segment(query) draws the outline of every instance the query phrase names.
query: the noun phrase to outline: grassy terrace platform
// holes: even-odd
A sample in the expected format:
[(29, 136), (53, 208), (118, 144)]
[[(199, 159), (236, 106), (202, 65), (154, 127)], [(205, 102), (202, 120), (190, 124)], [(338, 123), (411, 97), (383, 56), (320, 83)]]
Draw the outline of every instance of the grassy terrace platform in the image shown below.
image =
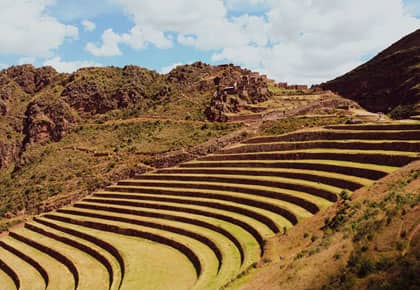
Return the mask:
[(367, 185), (408, 163), (420, 158), (420, 122), (404, 123), (337, 125), (276, 136), (256, 137), (199, 159), (181, 164), (177, 167), (162, 169), (121, 181), (72, 205), (35, 218), (0, 241), (0, 289), (78, 289), (83, 290), (98, 289), (220, 289), (260, 259), (264, 251), (264, 240), (323, 210), (337, 200), (344, 190), (350, 192)]
[(248, 144), (240, 145), (222, 150), (219, 154), (227, 154), (251, 152), (287, 151), (309, 149), (325, 149), (329, 148), (333, 149), (370, 150), (392, 150), (417, 152), (420, 151), (420, 141), (404, 140), (405, 141), (383, 140), (315, 140), (317, 141), (276, 142), (266, 143)]
[(3, 240), (6, 244), (27, 256), (35, 260), (44, 268), (48, 275), (48, 289), (64, 289), (69, 290), (75, 287), (72, 274), (65, 265), (51, 256), (22, 242), (18, 240), (13, 237), (8, 237)]
[(158, 243), (154, 243), (147, 240), (131, 236), (128, 236), (84, 226), (70, 223), (58, 220), (54, 216), (44, 215), (41, 219), (51, 223), (93, 236), (108, 244), (113, 245), (121, 256), (125, 266), (124, 279), (120, 289), (128, 290), (135, 289), (139, 285), (143, 285), (146, 290), (146, 285), (158, 289), (167, 289), (173, 287), (177, 289), (190, 289), (196, 282), (196, 275), (194, 267), (186, 257), (178, 251), (170, 247)]
[(316, 159), (325, 159), (341, 161), (354, 161), (364, 163), (371, 163), (379, 165), (394, 166), (402, 166), (419, 158), (419, 153), (415, 152), (391, 151), (379, 150), (375, 151), (367, 150), (350, 150), (328, 149), (309, 149), (307, 150), (279, 151), (267, 152), (246, 153), (230, 154), (213, 154), (197, 159), (200, 161), (212, 161), (233, 160), (237, 161), (242, 160), (283, 160)]
[(378, 124), (366, 124), (344, 125), (336, 125), (326, 126), (324, 127), (328, 129), (345, 130), (420, 130), (420, 122), (416, 122), (412, 121), (414, 122), (404, 123), (400, 123), (396, 124), (392, 123)]
[[(225, 205), (227, 209), (235, 208), (243, 214), (236, 213), (235, 211), (229, 210), (218, 209), (210, 206), (190, 204), (185, 204), (184, 199), (177, 199), (170, 197), (166, 198), (168, 201), (162, 201), (160, 197), (156, 202), (153, 196), (147, 196), (143, 199), (137, 199), (134, 205), (136, 209), (147, 210), (149, 209), (184, 215), (187, 214), (190, 216), (197, 216), (201, 218), (211, 218), (232, 224), (242, 228), (253, 236), (260, 246), (262, 251), (263, 247), (264, 238), (273, 235), (274, 231), (268, 226), (257, 218), (249, 216), (245, 214), (246, 206), (236, 207), (233, 206), (227, 202), (221, 203), (219, 205)], [(81, 202), (75, 204), (74, 207), (81, 208), (88, 208), (92, 209), (99, 206), (107, 208), (110, 208), (109, 204), (116, 206), (118, 205), (118, 199), (116, 203), (101, 200), (98, 204), (95, 199), (86, 199)], [(256, 215), (256, 212), (250, 210), (250, 215)], [(283, 224), (291, 226), (285, 219)], [(107, 193), (105, 192), (100, 195), (106, 197)], [(150, 201), (146, 199), (150, 197)]]
[[(2, 264), (2, 266), (0, 268), (0, 286), (1, 284), (3, 288), (1, 289), (8, 290), (13, 290), (17, 289), (16, 283), (12, 277), (10, 277), (14, 275), (11, 275), (8, 269), (10, 269), (10, 267), (4, 262), (8, 260), (4, 259), (5, 261), (1, 260), (0, 259), (0, 264)], [(6, 262), (9, 263), (11, 262)]]
[(293, 223), (283, 216), (272, 211), (276, 208), (271, 206), (270, 209), (255, 206), (256, 202), (245, 203), (247, 200), (241, 200), (244, 202), (236, 202), (236, 199), (231, 199), (225, 200), (221, 198), (217, 199), (210, 195), (204, 195), (207, 197), (202, 197), (198, 195), (199, 191), (190, 191), (185, 194), (180, 194), (176, 191), (169, 191), (165, 194), (152, 194), (148, 193), (134, 194), (126, 193), (102, 192), (95, 194), (95, 199), (85, 199), (85, 201), (107, 204), (125, 205), (134, 206), (145, 206), (151, 202), (155, 202), (159, 204), (166, 203), (166, 202), (171, 203), (186, 205), (200, 206), (222, 211), (236, 213), (243, 216), (254, 219), (265, 225), (273, 233), (279, 232), (281, 228), (292, 225)]
[[(156, 227), (151, 227), (135, 224), (135, 219), (123, 221), (123, 216), (117, 219), (117, 215), (109, 214), (106, 216), (98, 213), (95, 215), (89, 215), (89, 211), (83, 211), (81, 210), (75, 211), (64, 210), (52, 215), (48, 215), (48, 218), (60, 218), (67, 223), (86, 226), (98, 229), (101, 228), (113, 232), (117, 232), (124, 235), (142, 237), (150, 241), (162, 243), (180, 251), (189, 258), (194, 265), (198, 276), (199, 289), (207, 289), (210, 287), (220, 287), (220, 280), (226, 282), (226, 279), (235, 273), (235, 268), (238, 263), (232, 263), (233, 256), (227, 257), (226, 264), (220, 265), (217, 255), (208, 245), (194, 238), (191, 238), (184, 235)], [(196, 255), (197, 261), (190, 255)], [(183, 249), (179, 246), (183, 244), (186, 249)], [(190, 252), (184, 251), (189, 248)]]
[(230, 223), (224, 220), (207, 217), (201, 215), (167, 210), (158, 209), (142, 208), (131, 206), (106, 206), (102, 204), (95, 203), (93, 201), (90, 203), (86, 203), (82, 202), (74, 205), (76, 208), (81, 209), (96, 210), (118, 214), (126, 214), (146, 218), (153, 218), (163, 223), (174, 221), (180, 222), (182, 226), (188, 227), (188, 225), (193, 225), (201, 227), (209, 231), (217, 232), (222, 235), (235, 245), (241, 256), (241, 267), (246, 267), (262, 252), (262, 244), (259, 244), (262, 238), (253, 236), (253, 233), (233, 223)]
[(353, 176), (349, 177), (348, 175), (337, 173), (322, 171), (299, 169), (277, 168), (265, 168), (233, 167), (221, 167), (217, 168), (197, 167), (192, 168), (176, 168), (159, 170), (160, 173), (179, 175), (184, 174), (204, 174), (210, 176), (216, 175), (229, 176), (251, 176), (276, 177), (293, 178), (322, 183), (333, 186), (354, 190), (367, 185), (373, 181), (370, 179)]
[(199, 161), (195, 160), (181, 164), (178, 168), (162, 169), (157, 171), (167, 172), (164, 170), (173, 170), (195, 168), (207, 168), (211, 169), (216, 168), (249, 168), (253, 170), (258, 169), (265, 169), (274, 170), (278, 168), (287, 169), (292, 169), (315, 170), (327, 172), (334, 172), (352, 176), (373, 179), (378, 179), (397, 169), (399, 167), (378, 165), (367, 163), (361, 163), (344, 161), (315, 159), (304, 159), (302, 160), (239, 160), (231, 161), (227, 160), (217, 161)]
[(46, 284), (43, 278), (37, 270), (29, 264), (20, 258), (16, 256), (12, 253), (3, 248), (0, 248), (0, 257), (3, 259), (8, 261), (8, 266), (16, 273), (20, 274), (16, 276), (19, 279), (20, 289), (25, 290), (40, 290), (46, 288)]
[(316, 130), (298, 132), (277, 136), (272, 136), (258, 137), (246, 140), (244, 144), (266, 143), (282, 141), (302, 141), (325, 140), (396, 140), (420, 140), (420, 130), (408, 130), (404, 131), (396, 130), (370, 130), (366, 131), (360, 130), (333, 130), (322, 129)]

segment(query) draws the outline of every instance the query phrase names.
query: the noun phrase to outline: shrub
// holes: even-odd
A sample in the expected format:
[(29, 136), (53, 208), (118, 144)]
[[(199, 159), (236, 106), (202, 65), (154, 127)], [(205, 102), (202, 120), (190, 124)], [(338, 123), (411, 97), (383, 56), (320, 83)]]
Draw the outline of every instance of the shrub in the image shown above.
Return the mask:
[(362, 255), (359, 251), (359, 253), (352, 253), (352, 254), (348, 262), (348, 266), (352, 269), (354, 273), (356, 273), (359, 278), (362, 278), (375, 271), (375, 263), (371, 260), (372, 259), (365, 254)]
[(341, 199), (345, 200), (349, 200), (350, 198), (350, 194), (347, 190), (343, 190), (339, 195)]
[(413, 115), (415, 115), (416, 111), (415, 110), (414, 105), (399, 105), (393, 109), (389, 114), (389, 115), (391, 118), (399, 120), (400, 119), (404, 119), (409, 117)]

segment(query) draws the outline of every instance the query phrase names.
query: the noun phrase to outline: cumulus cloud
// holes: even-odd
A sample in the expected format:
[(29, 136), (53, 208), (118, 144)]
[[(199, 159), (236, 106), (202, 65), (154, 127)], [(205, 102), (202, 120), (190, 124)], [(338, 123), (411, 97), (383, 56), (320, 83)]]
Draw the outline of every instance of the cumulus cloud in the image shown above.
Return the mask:
[(403, 36), (420, 27), (420, 20), (412, 16), (413, 12), (409, 13), (401, 0), (263, 0), (209, 0), (205, 1), (187, 0), (174, 0), (170, 1), (158, 0), (113, 0), (115, 4), (120, 5), (133, 23), (133, 27), (125, 33), (117, 33), (110, 29), (103, 31), (101, 43), (87, 43), (86, 50), (97, 56), (112, 56), (121, 54), (121, 44), (136, 49), (142, 49), (150, 45), (160, 48), (169, 48), (176, 44), (180, 44), (211, 52), (213, 61), (233, 62), (265, 72), (275, 79), (292, 82), (315, 83), (333, 78), (359, 65), (364, 57), (375, 54)]
[(0, 53), (5, 54), (14, 54), (35, 57), (39, 56), (44, 57), (50, 55), (52, 51), (58, 48), (67, 39), (74, 39), (78, 37), (78, 28), (72, 25), (65, 25), (47, 14), (46, 9), (55, 2), (50, 0), (26, 1), (0, 0), (0, 17), (2, 24), (0, 27)]
[[(107, 48), (115, 54), (120, 53), (119, 44), (123, 43), (138, 49), (143, 48), (149, 43), (166, 48), (172, 44), (172, 40), (165, 36), (166, 32), (177, 32), (176, 41), (184, 45), (193, 46), (202, 50), (219, 50), (211, 56), (214, 61), (231, 61), (265, 71), (277, 79), (304, 82), (318, 82), (335, 76), (359, 64), (362, 57), (382, 49), (398, 38), (419, 26), (419, 21), (405, 12), (400, 0), (373, 0), (366, 3), (362, 0), (344, 1), (320, 0), (316, 1), (298, 0), (225, 0), (210, 0), (202, 3), (192, 0), (175, 0), (168, 3), (162, 0), (114, 0), (124, 7), (126, 12), (133, 20), (135, 25), (130, 32), (120, 35), (113, 35), (111, 43), (104, 38), (108, 32), (104, 32), (102, 45), (90, 51), (96, 55)], [(229, 17), (229, 10), (240, 10), (261, 5), (267, 9), (262, 16), (252, 16), (245, 14), (235, 17)]]
[(293, 82), (316, 83), (333, 78), (348, 71), (361, 63), (364, 56), (375, 54), (403, 36), (413, 31), (420, 26), (420, 20), (413, 17), (406, 12), (401, 1), (395, 0), (377, 0), (365, 1), (361, 0), (347, 1), (340, 1), (320, 0), (316, 1), (296, 0), (280, 0), (276, 1), (269, 1), (270, 8), (267, 13), (267, 20), (269, 24), (268, 35), (272, 46), (244, 47), (239, 48), (231, 47), (223, 48), (221, 52), (214, 55), (214, 59), (232, 61), (256, 68), (261, 68), (277, 79)]
[[(266, 32), (268, 26), (262, 17), (244, 15), (230, 19), (228, 15), (228, 11), (222, 0), (197, 1), (193, 0), (173, 0), (169, 2), (161, 0), (146, 0), (142, 1), (128, 0), (114, 0), (123, 7), (126, 13), (133, 21), (134, 25), (129, 32), (122, 34), (114, 34), (111, 41), (105, 38), (109, 35), (109, 30), (104, 31), (100, 45), (89, 43), (85, 48), (94, 55), (109, 56), (120, 54), (119, 45), (124, 44), (136, 49), (141, 49), (150, 44), (163, 49), (173, 47), (174, 40), (169, 37), (167, 33), (176, 33), (178, 42), (185, 45), (190, 45), (202, 50), (219, 49), (225, 47), (239, 47), (253, 43), (263, 45), (267, 42)], [(104, 54), (104, 50), (110, 52)]]
[(94, 22), (87, 20), (83, 20), (81, 23), (84, 28), (85, 31), (89, 31), (90, 32), (95, 30), (96, 28), (96, 24)]
[(166, 38), (163, 32), (157, 30), (152, 27), (146, 27), (141, 28), (138, 26), (134, 26), (128, 33), (120, 34), (115, 33), (111, 28), (104, 31), (101, 38), (102, 42), (98, 45), (91, 42), (88, 42), (85, 47), (87, 51), (96, 56), (112, 56), (121, 55), (120, 45), (123, 44), (127, 45), (134, 49), (139, 50), (145, 47), (150, 43), (152, 43), (158, 48), (162, 49), (171, 47), (172, 43), (170, 39)]
[(162, 67), (160, 71), (162, 74), (166, 74), (170, 72), (172, 70), (178, 66), (185, 65), (182, 63), (176, 63), (172, 64), (168, 66)]
[(36, 58), (34, 57), (22, 57), (18, 59), (18, 63), (19, 65), (26, 64), (35, 64), (36, 60)]
[(59, 56), (55, 56), (55, 57), (49, 59), (44, 62), (43, 65), (47, 66), (51, 66), (55, 68), (57, 71), (65, 73), (71, 73), (82, 67), (102, 66), (102, 64), (94, 62), (88, 61), (63, 61)]
[(95, 44), (90, 42), (86, 45), (85, 49), (95, 56), (110, 56), (121, 55), (121, 51), (119, 48), (118, 44), (119, 44), (121, 40), (121, 36), (117, 35), (119, 34), (114, 33), (112, 29), (106, 29), (102, 35), (102, 43), (99, 47)]
[(255, 11), (255, 10), (259, 11), (263, 11), (267, 9), (268, 9), (270, 0), (225, 0), (226, 6), (229, 10), (238, 11), (242, 11), (246, 12), (247, 11)]

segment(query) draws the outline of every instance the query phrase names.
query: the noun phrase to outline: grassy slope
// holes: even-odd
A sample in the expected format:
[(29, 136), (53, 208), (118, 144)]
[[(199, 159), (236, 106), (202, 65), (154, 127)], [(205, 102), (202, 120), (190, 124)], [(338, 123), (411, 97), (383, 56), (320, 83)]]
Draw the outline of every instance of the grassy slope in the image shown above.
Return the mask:
[(286, 235), (278, 236), (267, 242), (266, 253), (260, 268), (251, 272), (252, 274), (233, 284), (231, 288), (248, 289), (393, 289), (408, 289), (419, 285), (418, 276), (419, 269), (418, 262), (419, 244), (418, 223), (419, 225), (420, 162), (417, 161), (375, 183), (371, 186), (357, 190), (349, 200), (342, 200), (337, 204), (290, 229)]
[[(181, 66), (165, 76), (136, 66), (95, 68), (83, 68), (72, 74), (59, 74), (51, 68), (35, 68), (31, 66), (17, 66), (0, 72), (0, 91), (2, 95), (0, 104), (0, 231), (21, 220), (9, 218), (6, 225), (3, 217), (23, 216), (24, 210), (32, 214), (42, 201), (52, 196), (75, 195), (88, 192), (133, 173), (143, 163), (154, 163), (156, 154), (179, 150), (205, 142), (214, 137), (219, 137), (236, 129), (237, 125), (213, 125), (206, 123), (205, 109), (209, 104), (216, 88), (212, 78), (227, 72), (227, 82), (245, 72), (237, 67), (213, 66), (197, 63), (192, 65)], [(56, 144), (49, 141), (62, 139)], [(99, 157), (95, 153), (106, 156)]]
[[(0, 171), (0, 216), (10, 211), (15, 211), (25, 208), (30, 212), (35, 212), (44, 200), (61, 194), (72, 195), (86, 194), (119, 179), (126, 177), (145, 166), (143, 163), (153, 161), (155, 154), (187, 148), (204, 142), (212, 138), (218, 137), (236, 129), (240, 125), (227, 125), (190, 123), (167, 121), (146, 121), (111, 125), (100, 125), (80, 126), (76, 128), (59, 142), (52, 142), (45, 145), (33, 144), (29, 146), (23, 156), (28, 162), (18, 171), (13, 173), (11, 169)], [(105, 156), (95, 156), (95, 153), (105, 154)]]
[(317, 127), (326, 125), (339, 124), (344, 124), (349, 118), (342, 116), (344, 117), (325, 117), (321, 118), (317, 117), (310, 117), (304, 118), (298, 117), (294, 117), (273, 121), (265, 121), (261, 127), (261, 135), (278, 135), (287, 133), (295, 131), (300, 129), (307, 128)]

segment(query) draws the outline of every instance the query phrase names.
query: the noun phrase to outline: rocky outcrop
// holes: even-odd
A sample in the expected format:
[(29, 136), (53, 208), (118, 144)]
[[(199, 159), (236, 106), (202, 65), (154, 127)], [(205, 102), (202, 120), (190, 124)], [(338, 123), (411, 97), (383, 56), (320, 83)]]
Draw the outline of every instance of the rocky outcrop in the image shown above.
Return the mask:
[[(122, 68), (114, 67), (93, 67), (81, 69), (71, 74), (59, 74), (51, 67), (36, 68), (31, 65), (13, 66), (0, 72), (0, 132), (5, 135), (12, 131), (13, 138), (1, 142), (0, 157), (2, 168), (14, 162), (20, 164), (18, 159), (22, 156), (27, 144), (61, 140), (67, 133), (71, 127), (78, 123), (99, 122), (114, 117), (113, 113), (103, 116), (98, 116), (117, 109), (116, 115), (119, 119), (123, 114), (140, 118), (142, 113), (152, 111), (156, 106), (167, 110), (167, 104), (173, 103), (192, 105), (200, 118), (206, 113), (209, 120), (224, 121), (226, 114), (241, 110), (244, 106), (266, 100), (269, 95), (267, 77), (233, 65), (214, 66), (199, 62), (188, 65), (178, 66), (169, 73), (165, 75), (136, 66), (129, 65)], [(187, 110), (178, 113), (178, 118), (189, 117), (181, 115)]]
[(26, 118), (25, 120), (24, 131), (26, 135), (24, 143), (34, 143), (36, 142), (43, 143), (49, 140), (58, 141), (65, 136), (69, 129), (78, 122), (78, 117), (68, 104), (61, 99), (49, 94), (38, 97), (29, 104), (25, 114)]
[(247, 70), (243, 70), (234, 66), (227, 66), (227, 68), (223, 74), (213, 79), (216, 89), (210, 104), (205, 113), (210, 121), (227, 121), (227, 114), (239, 112), (241, 108), (245, 107), (248, 104), (255, 104), (259, 102), (265, 101), (272, 95), (268, 89), (267, 77)]
[(5, 142), (0, 140), (0, 168), (5, 168), (9, 166), (11, 164), (17, 159), (19, 155), (20, 147), (18, 144), (8, 143)]
[(169, 94), (171, 90), (170, 87), (164, 85), (161, 81), (162, 77), (158, 73), (135, 66), (126, 66), (123, 68), (110, 67), (104, 68), (88, 68), (82, 69), (74, 73), (63, 83), (64, 89), (60, 95), (68, 104), (79, 112), (89, 115), (102, 114), (112, 110), (126, 108), (145, 99), (158, 99)]
[(28, 64), (28, 65), (13, 66), (3, 71), (2, 74), (7, 75), (11, 79), (15, 81), (26, 93), (31, 94), (35, 93), (39, 91), (43, 88), (51, 83), (58, 74), (55, 69), (49, 66), (38, 68)]

